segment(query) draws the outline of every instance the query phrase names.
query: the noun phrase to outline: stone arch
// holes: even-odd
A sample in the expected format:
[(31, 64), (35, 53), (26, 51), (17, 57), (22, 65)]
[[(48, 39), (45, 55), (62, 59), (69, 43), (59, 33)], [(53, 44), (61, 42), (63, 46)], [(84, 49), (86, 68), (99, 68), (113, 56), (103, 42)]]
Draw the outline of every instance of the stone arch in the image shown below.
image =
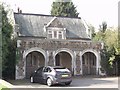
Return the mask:
[[(96, 65), (95, 69), (95, 73), (96, 75), (99, 74), (99, 70), (98, 72), (99, 68), (99, 55), (97, 51), (92, 49), (85, 49), (87, 50), (83, 50), (81, 53), (81, 61), (82, 65), (81, 63), (82, 67), (82, 75), (83, 73), (84, 68), (83, 65), (83, 57), (82, 56), (86, 53), (90, 53), (94, 55), (96, 60), (95, 61), (95, 65)], [(89, 67), (88, 66), (88, 68), (89, 68)]]
[(57, 54), (61, 52), (65, 52), (69, 54), (71, 57), (71, 70), (73, 74), (74, 72), (74, 58), (75, 56), (73, 51), (69, 49), (65, 48), (60, 48), (62, 49), (57, 49), (59, 50), (55, 51), (54, 56), (54, 66), (55, 64), (55, 58)]
[(36, 47), (32, 48), (31, 48), (25, 51), (24, 51), (23, 55), (23, 59), (26, 58), (26, 57), (30, 52), (37, 51), (43, 54), (46, 59), (46, 53), (43, 49)]
[[(37, 54), (38, 52), (40, 56), (38, 57), (43, 57), (45, 59), (41, 62), (43, 62), (43, 66), (47, 65), (46, 64), (46, 53), (43, 49), (36, 47), (32, 48), (31, 48), (25, 51), (24, 51), (23, 55), (23, 59), (25, 63), (24, 66), (24, 73), (25, 77), (24, 75), (25, 78), (29, 78), (29, 75), (27, 73), (27, 69), (28, 71), (27, 66), (27, 57), (29, 54), (34, 52), (35, 53), (36, 52)], [(31, 71), (32, 72), (33, 72), (35, 68)], [(37, 68), (40, 66), (36, 67)], [(39, 60), (39, 62), (40, 62), (40, 61)]]
[(83, 50), (81, 54), (82, 55), (87, 52), (89, 52), (94, 53), (96, 57), (98, 56), (98, 52), (96, 50), (90, 49), (85, 49), (87, 50)]

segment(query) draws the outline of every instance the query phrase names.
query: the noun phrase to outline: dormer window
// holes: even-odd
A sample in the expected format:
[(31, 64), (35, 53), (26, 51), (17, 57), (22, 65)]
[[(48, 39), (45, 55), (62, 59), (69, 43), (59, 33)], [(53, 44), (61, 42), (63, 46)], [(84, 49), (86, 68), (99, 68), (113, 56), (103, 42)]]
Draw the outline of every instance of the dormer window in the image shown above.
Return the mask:
[(48, 24), (44, 26), (44, 30), (47, 34), (47, 38), (50, 39), (66, 39), (66, 28), (64, 28), (62, 24), (57, 18), (58, 17), (54, 17)]
[(47, 37), (50, 39), (66, 39), (66, 30), (63, 28), (59, 28), (51, 27), (53, 28), (48, 28), (47, 31), (47, 35), (48, 33)]

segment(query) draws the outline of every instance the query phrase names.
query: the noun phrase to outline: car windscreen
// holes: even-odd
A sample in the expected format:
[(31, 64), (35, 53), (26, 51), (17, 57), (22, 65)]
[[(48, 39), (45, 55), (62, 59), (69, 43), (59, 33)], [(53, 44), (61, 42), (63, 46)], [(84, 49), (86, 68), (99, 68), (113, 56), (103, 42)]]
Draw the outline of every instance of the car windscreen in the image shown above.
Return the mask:
[(54, 68), (56, 72), (71, 72), (66, 68)]

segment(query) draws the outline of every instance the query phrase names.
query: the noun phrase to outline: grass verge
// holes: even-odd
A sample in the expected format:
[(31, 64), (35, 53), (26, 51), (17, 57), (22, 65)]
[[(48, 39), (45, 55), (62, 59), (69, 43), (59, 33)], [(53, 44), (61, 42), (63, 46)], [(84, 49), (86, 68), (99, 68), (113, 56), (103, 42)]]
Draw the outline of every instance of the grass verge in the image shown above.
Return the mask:
[(5, 86), (1, 84), (0, 85), (0, 90), (11, 90)]

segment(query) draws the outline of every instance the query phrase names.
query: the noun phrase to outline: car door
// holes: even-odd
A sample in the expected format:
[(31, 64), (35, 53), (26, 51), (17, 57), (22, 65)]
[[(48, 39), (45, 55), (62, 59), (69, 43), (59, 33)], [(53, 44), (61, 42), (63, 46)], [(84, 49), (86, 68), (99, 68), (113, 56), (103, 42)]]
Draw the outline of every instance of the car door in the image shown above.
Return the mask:
[(43, 68), (39, 68), (36, 72), (35, 77), (34, 75), (34, 79), (36, 82), (43, 83), (43, 77), (42, 72), (43, 74)]
[(43, 70), (43, 79), (46, 80), (47, 78), (47, 74), (48, 70), (46, 66)]
[(47, 76), (50, 76), (51, 72), (50, 74), (51, 70), (51, 68), (47, 67), (45, 67), (43, 71), (44, 74), (43, 75), (44, 80), (45, 80), (49, 77)]

